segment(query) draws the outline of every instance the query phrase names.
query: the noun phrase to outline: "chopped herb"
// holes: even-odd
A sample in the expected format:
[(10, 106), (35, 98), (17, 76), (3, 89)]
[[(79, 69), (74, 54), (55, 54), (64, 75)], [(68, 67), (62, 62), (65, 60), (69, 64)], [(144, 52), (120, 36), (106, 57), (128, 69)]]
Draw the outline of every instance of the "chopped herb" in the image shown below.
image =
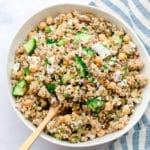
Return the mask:
[(54, 135), (55, 137), (56, 138), (59, 140), (62, 140), (62, 136), (60, 134), (57, 133)]
[(65, 94), (62, 95), (66, 98), (69, 98), (70, 96), (70, 94), (63, 93)]
[(83, 50), (85, 51), (87, 55), (92, 56), (96, 55), (95, 54), (95, 51), (90, 48), (84, 48)]
[(114, 122), (116, 122), (120, 120), (118, 118), (114, 118)]
[(46, 58), (45, 60), (45, 64), (48, 65), (49, 63), (48, 59)]
[(108, 64), (106, 63), (104, 63), (103, 66), (104, 69), (108, 69)]
[(88, 28), (84, 26), (83, 28), (82, 26), (82, 30), (83, 30), (87, 31), (88, 29)]
[(54, 84), (48, 84), (50, 85), (46, 85), (47, 90), (51, 93), (54, 93), (56, 88), (56, 85)]
[(52, 44), (58, 42), (55, 40), (51, 39), (47, 39), (46, 42), (48, 44)]

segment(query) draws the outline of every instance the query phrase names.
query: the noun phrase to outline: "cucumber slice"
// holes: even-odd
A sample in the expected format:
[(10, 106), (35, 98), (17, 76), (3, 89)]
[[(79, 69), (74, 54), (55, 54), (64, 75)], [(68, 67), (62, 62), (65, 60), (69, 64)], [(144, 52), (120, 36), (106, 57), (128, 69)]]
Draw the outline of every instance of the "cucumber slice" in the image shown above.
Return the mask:
[(82, 33), (77, 33), (74, 38), (74, 44), (79, 44), (80, 42), (87, 43), (88, 43), (90, 39), (90, 35), (86, 33), (84, 33), (80, 32)]
[(24, 79), (19, 81), (18, 81), (13, 88), (12, 93), (13, 96), (23, 96), (25, 93), (27, 89), (27, 84), (25, 80)]
[(30, 75), (29, 74), (29, 66), (28, 66), (24, 68), (23, 67), (23, 72), (24, 76)]
[(36, 47), (36, 40), (33, 38), (28, 41), (23, 45), (28, 55), (31, 55), (34, 51)]
[(115, 39), (115, 43), (120, 43), (120, 45), (123, 41), (123, 36), (121, 36), (115, 33), (114, 35), (113, 33), (113, 38)]
[(66, 84), (69, 80), (73, 78), (75, 76), (72, 74), (64, 74), (61, 78), (61, 82), (64, 84)]
[(88, 73), (88, 69), (86, 65), (82, 60), (81, 57), (77, 56), (75, 58), (77, 66), (78, 72), (81, 77), (86, 77), (87, 76), (89, 72)]
[(100, 98), (91, 98), (93, 99), (89, 99), (86, 103), (86, 104), (91, 110), (95, 112), (98, 111), (104, 106), (105, 102), (105, 101)]
[(62, 39), (60, 40), (55, 44), (58, 46), (65, 46), (67, 42), (66, 39)]

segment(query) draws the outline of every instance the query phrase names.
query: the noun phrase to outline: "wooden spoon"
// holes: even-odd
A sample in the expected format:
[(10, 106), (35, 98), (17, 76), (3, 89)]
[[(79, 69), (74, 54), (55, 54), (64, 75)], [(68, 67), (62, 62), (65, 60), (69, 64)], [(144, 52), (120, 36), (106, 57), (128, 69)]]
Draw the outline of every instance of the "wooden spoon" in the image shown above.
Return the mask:
[(44, 119), (41, 123), (34, 131), (28, 138), (20, 147), (19, 150), (28, 150), (32, 145), (39, 135), (43, 130), (44, 128), (51, 119), (60, 111), (57, 110), (59, 110), (61, 106), (60, 105), (54, 108), (52, 107), (51, 106), (48, 113)]

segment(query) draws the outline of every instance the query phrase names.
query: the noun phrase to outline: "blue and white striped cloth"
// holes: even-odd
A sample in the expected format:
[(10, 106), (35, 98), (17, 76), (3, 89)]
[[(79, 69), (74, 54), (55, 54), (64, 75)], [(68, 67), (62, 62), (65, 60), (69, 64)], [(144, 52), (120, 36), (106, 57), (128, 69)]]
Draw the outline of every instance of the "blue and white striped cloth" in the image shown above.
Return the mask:
[[(150, 54), (150, 0), (93, 0), (89, 5), (95, 6), (105, 10), (114, 14), (121, 18), (127, 23), (131, 26), (143, 43), (149, 54)], [(148, 109), (142, 117), (140, 121), (135, 125), (133, 129), (132, 129), (126, 134), (119, 139), (113, 142), (113, 143), (109, 148), (109, 150), (150, 150), (150, 105), (149, 105)]]

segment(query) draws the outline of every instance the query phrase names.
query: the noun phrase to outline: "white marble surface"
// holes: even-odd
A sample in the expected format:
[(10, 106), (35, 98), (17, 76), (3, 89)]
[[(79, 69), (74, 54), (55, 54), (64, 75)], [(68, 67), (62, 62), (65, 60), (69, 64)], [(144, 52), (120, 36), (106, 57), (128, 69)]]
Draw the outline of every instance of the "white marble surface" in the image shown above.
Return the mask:
[[(8, 98), (5, 87), (6, 81), (6, 62), (9, 46), (16, 32), (26, 19), (39, 10), (49, 5), (55, 4), (63, 2), (69, 2), (69, 0), (36, 0), (0, 0), (0, 74), (0, 90), (1, 88), (0, 97), (0, 150), (16, 150), (18, 149), (20, 144), (29, 136), (31, 132), (22, 122), (16, 114), (13, 109)], [(38, 139), (31, 149), (33, 150), (69, 150), (69, 148), (67, 149), (66, 148), (57, 146), (46, 141), (40, 138), (38, 138)], [(73, 0), (70, 2), (77, 3), (83, 3), (88, 4), (90, 0)], [(107, 145), (103, 145), (105, 146), (100, 146), (92, 148), (92, 149), (97, 150), (103, 150), (105, 149)], [(91, 150), (91, 148), (88, 149)]]

